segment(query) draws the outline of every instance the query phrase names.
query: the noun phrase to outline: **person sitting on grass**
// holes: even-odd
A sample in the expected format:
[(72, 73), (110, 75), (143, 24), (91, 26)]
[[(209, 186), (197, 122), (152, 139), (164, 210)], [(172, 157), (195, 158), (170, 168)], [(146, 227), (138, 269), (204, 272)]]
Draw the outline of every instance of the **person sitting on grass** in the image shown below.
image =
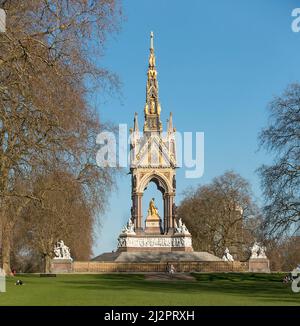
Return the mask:
[(23, 285), (23, 281), (21, 280), (17, 280), (15, 284), (16, 285)]
[(288, 284), (286, 283), (290, 283), (294, 280), (295, 276), (294, 278), (291, 273), (287, 274), (283, 279), (283, 283)]

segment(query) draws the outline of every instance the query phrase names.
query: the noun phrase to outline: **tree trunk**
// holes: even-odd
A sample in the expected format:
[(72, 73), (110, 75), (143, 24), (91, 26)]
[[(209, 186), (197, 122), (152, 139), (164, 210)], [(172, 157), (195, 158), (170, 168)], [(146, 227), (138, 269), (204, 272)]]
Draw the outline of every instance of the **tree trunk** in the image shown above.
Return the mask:
[[(3, 270), (5, 271), (6, 275), (12, 275), (11, 268), (10, 260), (11, 256), (11, 246), (15, 221), (14, 219), (11, 219), (5, 216), (2, 221), (2, 258)], [(2, 218), (4, 216), (3, 212), (2, 214)]]
[(10, 257), (11, 249), (11, 234), (9, 228), (3, 228), (2, 233), (2, 261), (3, 269), (6, 274), (7, 275), (11, 275)]
[(50, 273), (51, 271), (51, 259), (50, 255), (46, 254), (44, 256), (44, 272), (46, 273)]
[[(27, 199), (23, 204), (18, 207), (13, 216), (14, 217), (9, 217), (5, 215), (5, 213), (3, 207), (1, 212), (0, 210), (0, 218), (2, 218), (1, 224), (2, 230), (2, 260), (3, 270), (5, 271), (6, 275), (10, 275), (12, 274), (11, 269), (10, 259), (11, 253), (11, 246), (14, 228), (17, 221), (23, 208), (29, 203), (30, 199)], [(5, 207), (4, 204), (1, 206)]]

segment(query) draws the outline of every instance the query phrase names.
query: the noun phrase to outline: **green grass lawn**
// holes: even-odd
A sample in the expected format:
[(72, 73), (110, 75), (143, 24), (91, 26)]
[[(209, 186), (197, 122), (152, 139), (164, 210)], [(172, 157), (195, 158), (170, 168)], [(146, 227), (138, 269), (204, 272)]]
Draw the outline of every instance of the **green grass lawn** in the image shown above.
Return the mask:
[[(144, 275), (135, 274), (102, 274), (98, 275), (94, 274), (84, 275), (75, 274), (71, 275), (59, 275), (55, 278), (42, 278), (37, 275), (24, 275), (7, 279), (7, 293), (0, 293), (0, 305), (130, 305), (257, 305), (300, 305), (300, 294), (293, 293), (290, 286), (282, 283), (282, 274), (241, 274), (225, 273), (223, 274), (193, 274), (197, 281), (160, 281), (146, 280)], [(24, 280), (25, 286), (14, 286), (17, 278)]]

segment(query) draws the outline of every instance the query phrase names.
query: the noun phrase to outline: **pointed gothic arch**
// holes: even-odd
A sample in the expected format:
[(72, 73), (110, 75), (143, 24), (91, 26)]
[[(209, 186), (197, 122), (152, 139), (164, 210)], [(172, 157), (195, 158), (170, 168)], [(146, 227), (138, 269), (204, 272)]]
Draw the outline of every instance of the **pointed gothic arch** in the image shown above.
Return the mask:
[(167, 234), (172, 233), (174, 228), (174, 220), (173, 207), (175, 195), (175, 190), (173, 181), (175, 177), (175, 169), (171, 168), (159, 168), (155, 169), (143, 168), (135, 168), (131, 171), (134, 174), (133, 179), (137, 181), (133, 184), (132, 191), (132, 199), (133, 205), (132, 213), (133, 211), (132, 217), (136, 229), (138, 233), (142, 233), (145, 231), (142, 224), (143, 218), (143, 212), (142, 201), (144, 193), (146, 189), (150, 182), (154, 182), (161, 193), (163, 198), (163, 208), (161, 226), (162, 224), (162, 233)]
[(172, 192), (171, 184), (170, 183), (168, 179), (162, 174), (158, 172), (153, 172), (153, 171), (146, 174), (141, 178), (140, 183), (138, 190), (138, 192), (143, 193), (147, 187), (150, 182), (154, 182), (156, 184), (157, 188), (162, 194), (162, 195), (166, 195), (164, 194)]

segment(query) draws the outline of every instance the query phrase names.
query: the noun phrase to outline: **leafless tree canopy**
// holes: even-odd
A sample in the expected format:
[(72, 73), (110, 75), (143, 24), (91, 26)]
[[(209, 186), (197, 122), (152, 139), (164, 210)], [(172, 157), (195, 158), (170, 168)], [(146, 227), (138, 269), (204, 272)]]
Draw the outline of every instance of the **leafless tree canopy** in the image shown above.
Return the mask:
[(299, 265), (300, 257), (300, 236), (288, 236), (286, 237), (282, 237), (279, 239), (269, 239), (266, 241), (267, 251), (268, 257), (270, 261), (270, 267), (272, 271), (281, 271), (290, 272), (294, 269)]
[(274, 155), (274, 163), (269, 166), (262, 166), (259, 171), (262, 179), (262, 184), (266, 201), (264, 210), (265, 214), (265, 228), (269, 237), (280, 236), (300, 229), (300, 84), (294, 84), (289, 86), (281, 97), (275, 97), (269, 106), (270, 116), (270, 121), (268, 127), (263, 130), (260, 135), (261, 144)]
[[(70, 186), (78, 191), (76, 210), (82, 202), (82, 214), (89, 226), (92, 214), (103, 210), (108, 192), (113, 184), (113, 174), (111, 170), (98, 168), (95, 163), (95, 139), (102, 127), (96, 114), (88, 104), (87, 97), (90, 91), (95, 91), (94, 86), (116, 89), (118, 81), (115, 75), (99, 66), (98, 62), (102, 55), (106, 38), (108, 34), (117, 30), (120, 16), (120, 6), (118, 0), (101, 0), (97, 1), (81, 0), (30, 0), (26, 1), (2, 0), (0, 6), (7, 11), (7, 33), (0, 33), (0, 217), (2, 236), (2, 265), (8, 273), (10, 269), (10, 259), (13, 231), (26, 210), (31, 215), (29, 220), (34, 222), (31, 227), (39, 221), (44, 222), (37, 217), (46, 214), (51, 219), (50, 211), (62, 214), (59, 218), (66, 218), (63, 207), (57, 202), (60, 197), (70, 201)], [(59, 173), (67, 182), (58, 184), (53, 177)], [(59, 191), (64, 196), (58, 196)]]
[(229, 171), (223, 175), (214, 179), (210, 184), (198, 187), (196, 190), (188, 191), (184, 199), (178, 209), (178, 217), (182, 218), (192, 234), (193, 240), (193, 246), (195, 250), (203, 251), (207, 251), (221, 257), (227, 246), (235, 256), (235, 258), (242, 259), (246, 259), (249, 251), (249, 247), (253, 240), (256, 229), (257, 228), (258, 210), (252, 200), (250, 187), (247, 181), (233, 171)]

